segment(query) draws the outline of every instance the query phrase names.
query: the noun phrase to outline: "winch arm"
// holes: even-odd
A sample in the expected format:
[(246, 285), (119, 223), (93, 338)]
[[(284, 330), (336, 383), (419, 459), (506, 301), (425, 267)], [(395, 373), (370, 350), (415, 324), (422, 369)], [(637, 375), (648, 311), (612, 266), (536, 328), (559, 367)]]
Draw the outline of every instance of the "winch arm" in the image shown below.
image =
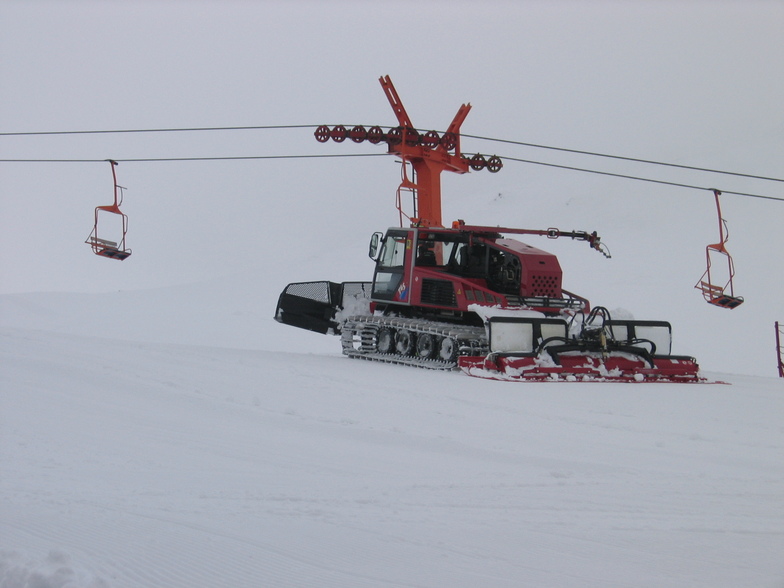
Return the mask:
[(461, 219), (453, 223), (452, 227), (465, 232), (475, 233), (498, 234), (527, 234), (543, 236), (553, 239), (565, 237), (580, 241), (587, 241), (590, 247), (600, 252), (607, 258), (612, 258), (609, 249), (602, 242), (596, 231), (590, 233), (586, 231), (562, 231), (556, 228), (549, 228), (545, 230), (485, 226), (467, 225)]

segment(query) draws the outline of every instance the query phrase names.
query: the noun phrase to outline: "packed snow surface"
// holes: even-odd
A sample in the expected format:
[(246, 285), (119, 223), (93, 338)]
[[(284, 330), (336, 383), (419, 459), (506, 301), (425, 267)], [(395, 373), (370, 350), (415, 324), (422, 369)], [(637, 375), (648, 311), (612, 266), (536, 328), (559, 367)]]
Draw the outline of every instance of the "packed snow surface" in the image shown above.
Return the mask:
[(0, 404), (0, 582), (2, 588), (290, 587), (590, 587), (781, 587), (784, 583), (784, 453), (782, 380), (709, 373), (731, 385), (512, 383), (479, 380), (463, 375), (351, 360), (335, 353), (303, 354), (131, 341), (4, 326), (0, 347), (3, 389)]

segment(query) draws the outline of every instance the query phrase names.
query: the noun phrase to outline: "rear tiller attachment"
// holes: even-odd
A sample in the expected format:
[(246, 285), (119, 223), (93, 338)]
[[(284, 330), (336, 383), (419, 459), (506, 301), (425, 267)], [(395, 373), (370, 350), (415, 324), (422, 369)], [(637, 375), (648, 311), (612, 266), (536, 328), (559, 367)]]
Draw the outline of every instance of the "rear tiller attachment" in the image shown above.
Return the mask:
[(464, 356), (459, 358), (458, 365), (463, 371), (472, 376), (500, 380), (542, 381), (703, 382), (699, 374), (699, 366), (693, 357), (671, 355), (671, 325), (664, 321), (612, 320), (606, 309), (596, 306), (583, 324), (577, 336), (569, 336), (569, 324), (562, 318), (494, 316), (488, 319), (489, 354), (485, 356)]

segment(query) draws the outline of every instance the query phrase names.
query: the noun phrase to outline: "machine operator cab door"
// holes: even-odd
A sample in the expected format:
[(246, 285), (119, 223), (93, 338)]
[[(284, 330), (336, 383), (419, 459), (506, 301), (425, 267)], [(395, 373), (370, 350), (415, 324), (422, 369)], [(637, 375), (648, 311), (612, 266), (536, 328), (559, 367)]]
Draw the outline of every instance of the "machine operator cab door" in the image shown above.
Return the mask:
[(371, 296), (372, 300), (409, 304), (410, 286), (410, 272), (414, 238), (414, 230), (408, 229), (389, 229), (384, 237), (379, 252), (378, 245), (379, 233), (374, 234), (370, 249), (370, 256), (376, 260), (376, 267), (374, 276)]

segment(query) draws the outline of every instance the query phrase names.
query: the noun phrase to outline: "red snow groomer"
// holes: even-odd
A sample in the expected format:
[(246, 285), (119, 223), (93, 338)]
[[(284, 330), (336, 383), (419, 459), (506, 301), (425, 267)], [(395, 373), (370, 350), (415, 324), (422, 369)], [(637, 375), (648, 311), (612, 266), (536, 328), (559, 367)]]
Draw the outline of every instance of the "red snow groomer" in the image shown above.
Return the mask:
[[(282, 323), (318, 332), (340, 335), (345, 356), (436, 369), (460, 369), (473, 376), (505, 380), (632, 381), (700, 382), (695, 358), (671, 355), (671, 325), (663, 321), (613, 320), (605, 308), (591, 308), (587, 300), (562, 288), (562, 272), (557, 256), (506, 236), (524, 234), (583, 241), (609, 257), (596, 232), (522, 229), (470, 225), (458, 220), (447, 229), (441, 222), (440, 172), (447, 170), (458, 173), (484, 169), (497, 173), (503, 165), (498, 156), (464, 155), (460, 149), (460, 127), (471, 107), (463, 104), (445, 133), (421, 132), (414, 128), (388, 76), (380, 81), (400, 125), (385, 132), (379, 127), (319, 127), (314, 135), (318, 141), (387, 143), (389, 153), (402, 159), (402, 181), (396, 193), (401, 226), (372, 235), (368, 254), (376, 263), (372, 282), (302, 282), (289, 284), (280, 296), (274, 319)], [(405, 213), (403, 200), (410, 196), (413, 213)]]

